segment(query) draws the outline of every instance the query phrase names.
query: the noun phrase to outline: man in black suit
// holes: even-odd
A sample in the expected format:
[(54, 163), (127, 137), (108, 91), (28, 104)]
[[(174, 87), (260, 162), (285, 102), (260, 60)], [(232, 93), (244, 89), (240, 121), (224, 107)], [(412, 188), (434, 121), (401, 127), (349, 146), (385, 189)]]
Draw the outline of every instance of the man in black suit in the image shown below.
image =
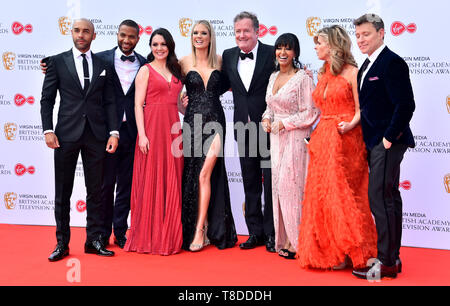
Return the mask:
[[(253, 13), (243, 12), (234, 17), (234, 28), (237, 47), (225, 50), (222, 56), (223, 61), (222, 68), (226, 85), (232, 89), (234, 106), (235, 139), (238, 143), (239, 154), (245, 194), (245, 218), (249, 234), (248, 240), (240, 245), (240, 249), (251, 249), (257, 246), (265, 244), (268, 252), (275, 252), (274, 226), (272, 200), (270, 158), (268, 143), (268, 134), (263, 131), (261, 124), (262, 115), (266, 108), (265, 96), (270, 75), (276, 69), (273, 54), (273, 47), (262, 43), (258, 41), (259, 25), (258, 19)], [(264, 212), (261, 199), (262, 191), (262, 185), (264, 185)], [(266, 152), (261, 152), (258, 148), (266, 146)]]
[(401, 270), (401, 262), (399, 257), (402, 229), (402, 201), (399, 189), (400, 164), (408, 147), (414, 147), (415, 143), (409, 124), (415, 108), (414, 97), (409, 75), (409, 68), (404, 60), (384, 45), (384, 24), (381, 18), (374, 14), (366, 14), (355, 20), (357, 43), (362, 53), (368, 55), (358, 74), (358, 85), (362, 127), (364, 140), (368, 151), (368, 158), (370, 170), (369, 179), (369, 200), (372, 213), (375, 219), (378, 237), (377, 246), (377, 259), (372, 266), (361, 270), (354, 270), (353, 274), (360, 278), (375, 280), (385, 277), (395, 278)]
[[(75, 48), (49, 58), (47, 63), (48, 67), (44, 81), (41, 100), (41, 115), (46, 144), (54, 150), (55, 176), (55, 212), (57, 245), (54, 251), (49, 257), (49, 261), (58, 261), (69, 254), (70, 226), (70, 202), (73, 186), (76, 165), (80, 151), (82, 156), (87, 192), (86, 202), (87, 208), (87, 215), (85, 253), (91, 253), (103, 256), (113, 256), (114, 252), (107, 250), (101, 240), (103, 220), (103, 212), (101, 200), (101, 193), (103, 166), (105, 152), (114, 153), (118, 144), (117, 119), (111, 72), (101, 59), (90, 51), (91, 42), (95, 39), (95, 30), (93, 25), (88, 19), (80, 19), (73, 22), (72, 35)], [(53, 131), (53, 112), (56, 95), (59, 90), (60, 98), (57, 124)]]
[(110, 236), (114, 228), (114, 243), (123, 248), (126, 242), (127, 221), (130, 209), (130, 202), (134, 154), (137, 132), (134, 109), (135, 85), (135, 77), (140, 67), (148, 61), (134, 50), (139, 40), (139, 25), (131, 20), (123, 20), (119, 26), (117, 37), (117, 46), (112, 49), (98, 53), (113, 73), (113, 84), (116, 101), (116, 114), (119, 125), (120, 138), (117, 150), (114, 154), (108, 154), (105, 159), (103, 183), (102, 188), (102, 201), (105, 212), (103, 239), (104, 244), (108, 245)]

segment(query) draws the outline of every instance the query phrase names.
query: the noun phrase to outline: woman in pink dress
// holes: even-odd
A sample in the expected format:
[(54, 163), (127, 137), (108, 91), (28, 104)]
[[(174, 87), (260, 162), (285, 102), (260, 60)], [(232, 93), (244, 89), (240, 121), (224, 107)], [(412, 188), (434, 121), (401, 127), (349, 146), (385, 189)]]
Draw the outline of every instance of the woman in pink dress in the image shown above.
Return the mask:
[(281, 35), (275, 43), (275, 58), (278, 63), (277, 70), (270, 77), (266, 95), (267, 107), (266, 111), (263, 115), (262, 125), (266, 132), (270, 132), (272, 179), (272, 190), (275, 233), (275, 247), (280, 256), (289, 259), (295, 259), (298, 237), (298, 231), (300, 220), (302, 199), (305, 182), (308, 157), (304, 138), (309, 137), (312, 126), (319, 116), (319, 110), (313, 105), (312, 94), (314, 87), (312, 80), (300, 66), (298, 59), (300, 52), (300, 47), (297, 37), (293, 34), (287, 33)]
[(154, 31), (150, 39), (151, 52), (148, 57), (148, 63), (140, 69), (136, 77), (135, 108), (138, 135), (135, 153), (131, 200), (131, 226), (128, 240), (125, 246), (125, 251), (165, 255), (177, 254), (181, 249), (182, 243), (181, 204), (181, 184), (183, 168), (182, 143), (181, 128), (178, 111), (182, 108), (179, 98), (182, 87), (182, 79), (181, 68), (174, 52), (175, 44), (171, 35), (167, 30), (161, 28)]

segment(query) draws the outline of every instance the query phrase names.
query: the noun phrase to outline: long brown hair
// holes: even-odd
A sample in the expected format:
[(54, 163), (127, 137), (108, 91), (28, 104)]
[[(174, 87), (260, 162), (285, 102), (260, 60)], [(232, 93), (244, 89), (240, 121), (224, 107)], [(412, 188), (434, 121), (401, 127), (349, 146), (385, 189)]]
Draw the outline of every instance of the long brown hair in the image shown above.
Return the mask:
[[(169, 70), (176, 78), (182, 82), (185, 82), (182, 74), (182, 70), (177, 57), (175, 53), (175, 44), (174, 40), (172, 36), (168, 30), (164, 28), (157, 28), (151, 35), (149, 43), (151, 49), (152, 38), (156, 35), (161, 35), (164, 39), (168, 48), (169, 52), (167, 59), (166, 65)], [(150, 52), (147, 57), (147, 61), (150, 63), (155, 59), (153, 54), (154, 53)]]
[[(330, 70), (333, 75), (339, 75), (342, 71), (345, 65), (348, 64), (353, 66), (358, 67), (356, 62), (351, 52), (351, 40), (347, 32), (341, 26), (337, 25), (332, 26), (323, 28), (319, 30), (317, 34), (314, 38), (314, 41), (317, 45), (318, 37), (320, 35), (328, 43), (331, 52), (330, 57)], [(321, 74), (325, 72), (326, 62), (318, 73), (322, 73)]]

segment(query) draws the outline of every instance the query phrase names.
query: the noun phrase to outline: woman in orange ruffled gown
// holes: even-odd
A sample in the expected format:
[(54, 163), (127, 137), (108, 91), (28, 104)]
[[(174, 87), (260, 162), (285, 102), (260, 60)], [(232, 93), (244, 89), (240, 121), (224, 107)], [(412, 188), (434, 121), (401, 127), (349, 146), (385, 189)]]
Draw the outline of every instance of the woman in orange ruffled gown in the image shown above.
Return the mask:
[(321, 110), (320, 121), (312, 134), (308, 147), (310, 158), (302, 210), (297, 257), (301, 266), (305, 268), (342, 269), (351, 264), (355, 267), (365, 266), (369, 258), (376, 257), (376, 231), (368, 200), (368, 166), (361, 128), (357, 86), (357, 65), (351, 53), (351, 39), (340, 25), (321, 29), (315, 39), (315, 48), (318, 58), (326, 62), (319, 72), (319, 80), (313, 95), (314, 102)]

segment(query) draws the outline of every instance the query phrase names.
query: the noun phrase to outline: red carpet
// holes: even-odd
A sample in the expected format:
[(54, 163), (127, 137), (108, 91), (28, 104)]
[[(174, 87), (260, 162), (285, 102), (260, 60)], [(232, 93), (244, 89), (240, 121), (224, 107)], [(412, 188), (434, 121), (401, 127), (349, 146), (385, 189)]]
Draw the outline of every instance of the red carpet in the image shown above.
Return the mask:
[[(377, 283), (372, 283), (352, 277), (350, 269), (342, 271), (314, 271), (301, 269), (295, 261), (283, 259), (276, 254), (268, 253), (263, 246), (253, 250), (242, 251), (237, 247), (221, 251), (211, 246), (198, 253), (184, 252), (168, 257), (143, 254), (126, 253), (114, 245), (109, 248), (117, 253), (113, 258), (104, 258), (95, 255), (85, 254), (83, 249), (85, 236), (85, 228), (72, 228), (72, 237), (70, 245), (70, 256), (59, 262), (50, 263), (47, 259), (55, 245), (55, 228), (43, 226), (24, 226), (0, 224), (0, 285), (39, 285), (56, 285), (60, 286), (73, 285), (113, 285), (190, 286), (368, 286), (385, 286), (450, 285), (450, 270), (447, 265), (450, 260), (450, 251), (403, 247), (401, 251), (401, 256), (403, 263), (403, 272), (394, 280), (383, 280)], [(70, 278), (75, 275), (80, 275), (80, 282), (69, 282)], [(71, 273), (77, 266), (73, 262), (79, 264), (80, 274)], [(245, 241), (246, 237), (241, 236), (239, 242)]]

